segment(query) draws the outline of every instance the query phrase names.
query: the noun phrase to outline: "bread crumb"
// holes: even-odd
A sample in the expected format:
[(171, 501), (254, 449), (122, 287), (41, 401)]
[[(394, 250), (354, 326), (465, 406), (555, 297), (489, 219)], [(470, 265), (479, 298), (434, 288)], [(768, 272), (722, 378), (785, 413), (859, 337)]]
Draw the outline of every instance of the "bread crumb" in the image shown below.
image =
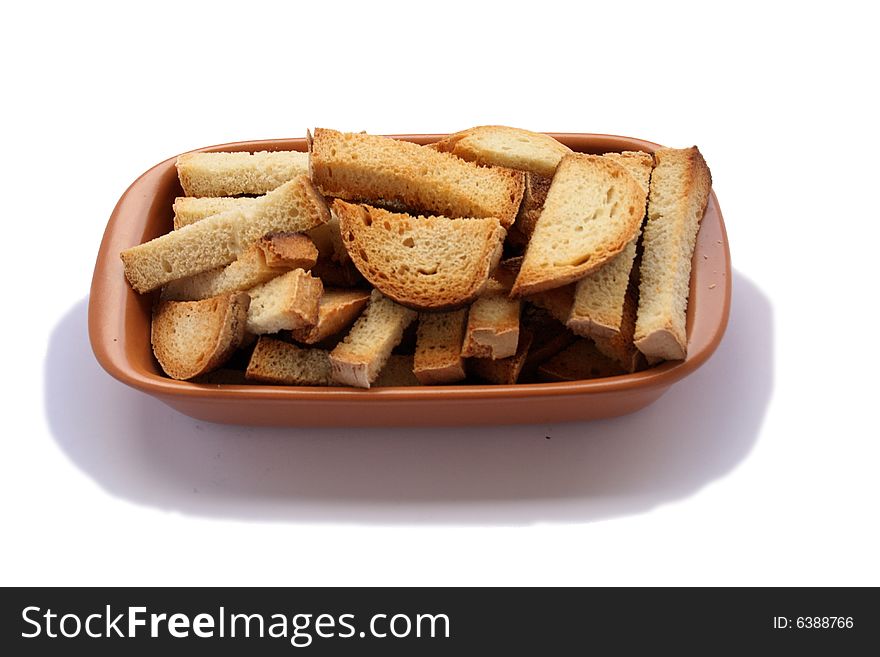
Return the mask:
[(716, 286), (716, 284), (712, 283), (714, 284), (708, 285), (709, 289), (714, 289)]

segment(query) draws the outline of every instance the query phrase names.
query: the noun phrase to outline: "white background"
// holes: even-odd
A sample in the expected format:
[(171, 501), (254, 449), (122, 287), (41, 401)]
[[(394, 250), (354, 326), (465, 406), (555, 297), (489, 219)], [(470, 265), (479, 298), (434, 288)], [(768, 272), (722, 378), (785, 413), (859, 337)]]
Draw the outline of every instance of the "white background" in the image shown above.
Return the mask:
[[(876, 23), (858, 3), (737, 3), (724, 13), (705, 4), (505, 2), (492, 8), (474, 1), (384, 6), (375, 2), (277, 3), (17, 3), (5, 9), (2, 40), (3, 258), (4, 428), (2, 442), (0, 580), (4, 584), (250, 584), (254, 585), (427, 584), (880, 584), (878, 561), (878, 406), (876, 318), (878, 130)], [(94, 260), (107, 219), (126, 186), (152, 164), (190, 148), (236, 140), (297, 136), (315, 125), (376, 133), (453, 131), (486, 122), (536, 129), (633, 135), (676, 147), (698, 143), (711, 167), (729, 232), (735, 275), (730, 329), (713, 360), (651, 407), (626, 418), (582, 424), (442, 430), (265, 430), (198, 423), (111, 379), (96, 365), (86, 338), (87, 297)]]

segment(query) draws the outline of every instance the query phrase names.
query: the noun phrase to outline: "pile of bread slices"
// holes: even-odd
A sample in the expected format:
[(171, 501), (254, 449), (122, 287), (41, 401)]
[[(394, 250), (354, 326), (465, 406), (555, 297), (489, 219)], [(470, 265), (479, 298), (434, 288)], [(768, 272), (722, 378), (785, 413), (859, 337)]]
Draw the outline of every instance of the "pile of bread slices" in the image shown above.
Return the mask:
[(694, 245), (711, 186), (711, 175), (697, 148), (592, 155), (577, 153), (548, 135), (503, 126), (480, 126), (424, 146), (380, 136), (318, 129), (308, 138), (309, 152), (195, 153), (181, 156), (176, 164), (184, 195), (174, 202), (174, 230), (121, 253), (127, 279), (138, 293), (158, 292), (152, 319), (152, 344), (156, 358), (169, 377), (208, 383), (263, 383), (312, 386), (383, 386), (445, 384), (478, 381), (506, 384), (613, 376), (686, 356), (685, 315)]

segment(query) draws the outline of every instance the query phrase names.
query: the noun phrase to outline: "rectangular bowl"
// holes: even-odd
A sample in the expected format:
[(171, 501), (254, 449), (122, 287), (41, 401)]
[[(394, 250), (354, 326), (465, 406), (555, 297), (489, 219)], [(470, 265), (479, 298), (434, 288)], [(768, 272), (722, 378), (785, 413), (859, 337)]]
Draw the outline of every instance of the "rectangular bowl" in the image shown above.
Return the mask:
[[(718, 201), (712, 192), (699, 232), (693, 263), (687, 317), (688, 355), (684, 361), (668, 362), (641, 372), (594, 380), (506, 385), (464, 385), (386, 388), (365, 390), (342, 387), (305, 387), (258, 385), (208, 385), (173, 380), (163, 375), (152, 353), (150, 339), (152, 295), (137, 295), (126, 282), (119, 252), (172, 230), (173, 198), (182, 195), (173, 157), (149, 169), (126, 190), (112, 213), (98, 253), (89, 302), (89, 336), (96, 358), (108, 373), (125, 384), (155, 397), (183, 413), (205, 421), (253, 425), (297, 426), (454, 425), (537, 423), (605, 418), (630, 413), (655, 401), (673, 384), (701, 366), (715, 350), (727, 325), (731, 292), (731, 267), (727, 237)], [(635, 138), (593, 134), (550, 133), (577, 152), (596, 153), (630, 150), (654, 151), (659, 145)], [(306, 150), (305, 138), (240, 142), (198, 149), (204, 151)], [(396, 137), (422, 144), (434, 141), (446, 135), (402, 135)]]

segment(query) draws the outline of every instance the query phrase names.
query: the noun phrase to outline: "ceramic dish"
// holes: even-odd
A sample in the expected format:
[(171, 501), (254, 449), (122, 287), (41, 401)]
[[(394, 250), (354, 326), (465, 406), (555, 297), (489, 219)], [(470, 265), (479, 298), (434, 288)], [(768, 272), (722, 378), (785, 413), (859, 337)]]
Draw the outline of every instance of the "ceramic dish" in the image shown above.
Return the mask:
[[(688, 356), (684, 361), (668, 362), (641, 372), (600, 379), (567, 382), (506, 385), (463, 385), (367, 389), (252, 385), (210, 385), (172, 380), (162, 374), (149, 345), (152, 295), (137, 295), (126, 283), (119, 252), (171, 231), (173, 198), (182, 194), (173, 157), (149, 169), (124, 192), (109, 220), (97, 258), (89, 304), (89, 336), (95, 356), (105, 370), (120, 381), (157, 398), (181, 412), (202, 420), (235, 424), (301, 426), (446, 425), (536, 423), (604, 418), (630, 413), (655, 401), (672, 385), (702, 365), (718, 346), (727, 324), (731, 291), (731, 264), (725, 228), (716, 197), (711, 193), (698, 237), (693, 263), (687, 316)], [(552, 135), (576, 151), (591, 153), (628, 150), (653, 151), (659, 145), (639, 139), (604, 135), (563, 133)], [(232, 143), (200, 149), (206, 151), (306, 150), (306, 139), (281, 139)], [(445, 135), (407, 135), (400, 138), (420, 143), (435, 141)]]

